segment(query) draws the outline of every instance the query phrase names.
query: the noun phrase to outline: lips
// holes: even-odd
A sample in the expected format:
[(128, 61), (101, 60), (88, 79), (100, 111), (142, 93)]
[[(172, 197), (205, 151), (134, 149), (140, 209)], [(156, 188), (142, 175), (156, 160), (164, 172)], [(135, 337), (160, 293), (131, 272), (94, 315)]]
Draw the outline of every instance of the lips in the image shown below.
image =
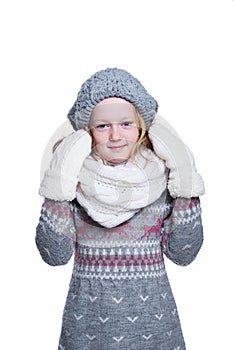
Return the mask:
[(124, 149), (127, 145), (125, 143), (124, 145), (120, 145), (108, 146), (107, 148), (111, 150), (112, 151), (120, 151)]

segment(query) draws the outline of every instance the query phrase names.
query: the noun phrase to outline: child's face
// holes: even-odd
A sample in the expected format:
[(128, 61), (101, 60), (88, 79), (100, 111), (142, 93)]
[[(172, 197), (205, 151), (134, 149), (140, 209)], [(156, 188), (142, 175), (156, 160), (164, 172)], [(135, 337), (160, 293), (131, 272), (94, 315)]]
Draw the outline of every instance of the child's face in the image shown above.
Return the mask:
[(114, 163), (122, 162), (130, 158), (131, 152), (139, 137), (139, 132), (136, 111), (133, 105), (125, 100), (120, 98), (109, 98), (100, 102), (93, 110), (90, 122), (90, 127), (94, 142), (95, 152), (98, 153), (101, 158)]

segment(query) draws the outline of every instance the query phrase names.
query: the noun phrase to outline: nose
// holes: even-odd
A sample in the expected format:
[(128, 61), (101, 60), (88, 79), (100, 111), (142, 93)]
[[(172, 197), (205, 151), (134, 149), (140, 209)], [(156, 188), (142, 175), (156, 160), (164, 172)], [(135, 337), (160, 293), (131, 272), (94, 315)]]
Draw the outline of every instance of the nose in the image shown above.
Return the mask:
[(121, 139), (121, 137), (120, 126), (117, 124), (112, 124), (110, 130), (110, 140), (115, 141), (117, 141)]

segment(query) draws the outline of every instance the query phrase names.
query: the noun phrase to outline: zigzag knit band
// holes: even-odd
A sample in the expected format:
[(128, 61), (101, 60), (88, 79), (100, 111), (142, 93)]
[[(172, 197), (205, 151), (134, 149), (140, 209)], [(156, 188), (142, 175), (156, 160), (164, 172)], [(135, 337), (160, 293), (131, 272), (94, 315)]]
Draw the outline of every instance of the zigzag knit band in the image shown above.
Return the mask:
[(74, 129), (76, 130), (84, 128), (89, 125), (90, 118), (92, 111), (97, 104), (104, 99), (110, 97), (120, 97), (125, 99), (133, 104), (144, 120), (148, 130), (153, 120), (158, 108), (158, 102), (150, 95), (139, 81), (129, 73), (127, 71), (116, 68), (107, 68), (106, 70), (102, 70), (96, 73), (83, 83), (79, 92), (78, 93), (77, 98), (73, 106), (69, 112), (68, 117)]

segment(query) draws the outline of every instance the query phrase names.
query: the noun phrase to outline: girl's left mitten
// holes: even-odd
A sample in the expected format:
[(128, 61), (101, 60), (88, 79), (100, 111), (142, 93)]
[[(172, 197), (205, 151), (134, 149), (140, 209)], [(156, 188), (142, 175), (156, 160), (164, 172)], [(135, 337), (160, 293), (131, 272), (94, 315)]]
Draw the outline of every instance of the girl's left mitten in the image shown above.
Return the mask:
[(168, 188), (170, 195), (174, 198), (181, 197), (188, 198), (201, 196), (205, 191), (203, 179), (197, 171), (194, 158), (192, 153), (188, 147), (181, 139), (174, 129), (165, 119), (158, 115), (157, 114), (149, 130), (149, 136), (155, 152), (160, 158), (164, 160), (166, 165), (169, 170)]

